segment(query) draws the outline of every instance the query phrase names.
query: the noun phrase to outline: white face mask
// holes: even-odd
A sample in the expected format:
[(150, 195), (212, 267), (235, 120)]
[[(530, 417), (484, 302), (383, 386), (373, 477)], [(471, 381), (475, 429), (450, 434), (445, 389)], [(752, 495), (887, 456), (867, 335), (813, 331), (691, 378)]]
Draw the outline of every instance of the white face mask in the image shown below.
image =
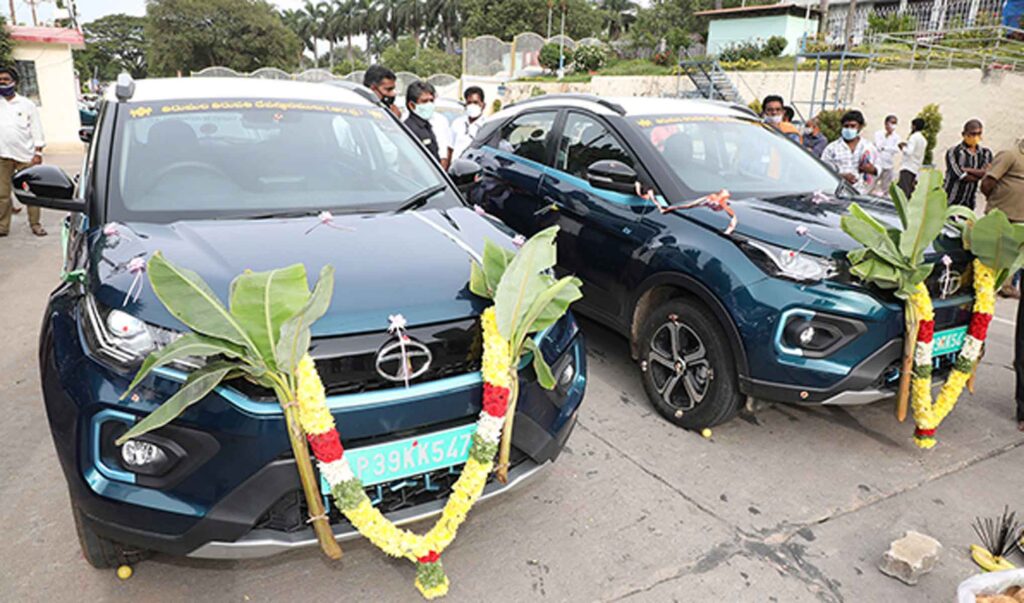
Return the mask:
[(782, 121), (783, 115), (765, 115), (765, 121), (770, 124), (775, 125), (779, 125)]
[(473, 103), (466, 105), (465, 110), (466, 115), (471, 119), (476, 119), (482, 115), (482, 108), (480, 105)]

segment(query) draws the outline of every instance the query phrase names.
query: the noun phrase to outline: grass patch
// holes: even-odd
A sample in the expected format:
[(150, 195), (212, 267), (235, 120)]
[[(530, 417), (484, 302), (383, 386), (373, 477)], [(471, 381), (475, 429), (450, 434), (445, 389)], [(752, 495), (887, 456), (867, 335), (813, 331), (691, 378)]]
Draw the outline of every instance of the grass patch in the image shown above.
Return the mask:
[(568, 73), (560, 81), (556, 75), (549, 75), (533, 76), (517, 78), (514, 82), (537, 83), (590, 83), (592, 75), (583, 73), (585, 74)]

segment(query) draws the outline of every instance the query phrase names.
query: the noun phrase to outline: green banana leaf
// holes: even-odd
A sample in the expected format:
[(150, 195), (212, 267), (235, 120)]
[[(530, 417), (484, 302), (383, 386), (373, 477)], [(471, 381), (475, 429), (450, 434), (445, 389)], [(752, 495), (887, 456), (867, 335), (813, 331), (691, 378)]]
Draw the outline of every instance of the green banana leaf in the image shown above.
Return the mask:
[(311, 326), (325, 314), (330, 305), (334, 287), (334, 268), (328, 265), (323, 267), (313, 291), (303, 306), (291, 317), (282, 323), (275, 351), (275, 356), (278, 370), (293, 375), (299, 362), (308, 349), (311, 341)]
[(967, 227), (964, 233), (964, 239), (967, 247), (980, 261), (998, 273), (1004, 279), (1003, 273), (1011, 274), (1014, 267), (1020, 268), (1022, 260), (1022, 245), (1024, 245), (1024, 224), (1014, 224), (1009, 221), (1005, 213), (1000, 210), (993, 210)]
[(508, 265), (516, 255), (515, 251), (498, 246), (489, 240), (485, 240), (485, 244), (482, 258), (483, 266), (472, 260), (470, 288), (473, 293), (487, 299), (493, 299), (498, 285)]
[(947, 198), (942, 186), (942, 176), (935, 170), (926, 170), (922, 175), (906, 207), (906, 226), (899, 239), (899, 251), (909, 266), (918, 266), (923, 262), (925, 252), (940, 234), (947, 220)]
[(884, 226), (866, 212), (856, 203), (852, 203), (849, 208), (850, 213), (841, 218), (841, 227), (847, 234), (867, 248), (871, 250), (881, 259), (898, 268), (909, 268), (900, 253), (896, 242)]
[(230, 312), (252, 340), (264, 363), (272, 369), (276, 367), (275, 351), (282, 324), (297, 313), (307, 302), (310, 296), (305, 267), (301, 263), (290, 266), (262, 272), (247, 271), (237, 276), (231, 283), (229, 304)]
[(155, 351), (148, 355), (121, 398), (123, 400), (152, 370), (183, 358), (190, 357), (207, 358), (220, 355), (233, 359), (241, 359), (245, 357), (245, 349), (226, 341), (208, 337), (194, 333), (186, 333), (164, 348)]
[(558, 231), (558, 226), (553, 226), (539, 232), (528, 240), (520, 249), (503, 273), (494, 295), (496, 320), (499, 333), (514, 344), (516, 335), (523, 327), (523, 321), (531, 303), (555, 281), (548, 273), (556, 261), (555, 238)]
[(536, 374), (538, 382), (544, 388), (550, 390), (555, 387), (556, 381), (549, 366), (544, 358), (537, 344), (531, 338), (527, 338), (524, 342), (526, 350), (532, 354), (532, 365)]
[(902, 229), (907, 229), (907, 210), (908, 200), (903, 190), (898, 185), (898, 183), (893, 182), (890, 186), (889, 190), (890, 196), (899, 217)]

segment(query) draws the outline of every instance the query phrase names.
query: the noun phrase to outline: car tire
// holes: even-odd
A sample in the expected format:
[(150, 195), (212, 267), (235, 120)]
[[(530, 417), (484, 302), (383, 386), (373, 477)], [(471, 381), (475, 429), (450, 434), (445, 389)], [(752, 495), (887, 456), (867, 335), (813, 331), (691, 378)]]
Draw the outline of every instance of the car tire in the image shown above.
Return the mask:
[(668, 301), (646, 316), (640, 330), (638, 348), (644, 386), (649, 398), (660, 414), (676, 425), (692, 431), (724, 423), (739, 411), (743, 398), (738, 388), (736, 368), (728, 340), (716, 318), (703, 304), (689, 298), (679, 298)]
[(122, 565), (132, 565), (149, 557), (151, 552), (112, 541), (97, 534), (87, 526), (82, 517), (82, 513), (77, 507), (73, 507), (73, 513), (76, 530), (81, 549), (84, 557), (93, 567), (100, 569), (116, 568)]

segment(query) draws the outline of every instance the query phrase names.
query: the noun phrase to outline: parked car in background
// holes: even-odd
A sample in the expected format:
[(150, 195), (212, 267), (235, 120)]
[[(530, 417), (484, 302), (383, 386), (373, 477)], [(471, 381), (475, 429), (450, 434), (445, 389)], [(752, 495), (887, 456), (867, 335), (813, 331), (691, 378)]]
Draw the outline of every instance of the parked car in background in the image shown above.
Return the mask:
[[(314, 325), (311, 349), (346, 450), (374, 505), (399, 525), (438, 514), (468, 454), (470, 436), (481, 405), (479, 314), (489, 302), (469, 293), (469, 256), (482, 250), (485, 238), (512, 249), (510, 230), (468, 208), (455, 186), (474, 181), (478, 166), (456, 161), (450, 178), (368, 90), (304, 83), (238, 78), (153, 79), (136, 82), (121, 80), (101, 102), (82, 175), (75, 183), (56, 167), (44, 164), (18, 172), (17, 193), (23, 203), (68, 211), (63, 278), (47, 304), (39, 345), (43, 396), (57, 454), (67, 482), (80, 544), (87, 561), (99, 568), (128, 563), (151, 551), (210, 558), (253, 558), (315, 544), (280, 408), (273, 393), (242, 379), (227, 382), (172, 423), (118, 447), (113, 443), (131, 425), (164, 402), (202, 362), (188, 360), (156, 369), (127, 400), (119, 399), (144, 358), (187, 330), (158, 300), (138, 264), (158, 250), (177, 265), (197, 272), (223, 301), (235, 274), (301, 263), (313, 274), (329, 263), (336, 269), (337, 290), (326, 314)], [(574, 426), (585, 389), (587, 360), (574, 318), (568, 314), (535, 338), (559, 381), (554, 391), (540, 388), (530, 366), (521, 369), (509, 485), (487, 484), (485, 498), (521, 483), (558, 456)], [(388, 331), (390, 314), (407, 319), (408, 373), (401, 365), (397, 335)], [(329, 517), (339, 540), (357, 533), (334, 508)], [(445, 454), (404, 454), (418, 444)]]
[[(868, 403), (894, 396), (904, 333), (902, 305), (890, 294), (854, 281), (847, 271), (846, 252), (858, 246), (838, 225), (855, 193), (818, 160), (762, 123), (747, 108), (709, 101), (643, 98), (605, 99), (580, 95), (547, 95), (515, 104), (489, 118), (464, 157), (482, 164), (482, 183), (472, 191), (472, 200), (525, 236), (557, 223), (559, 270), (581, 277), (585, 294), (577, 309), (627, 336), (652, 404), (670, 421), (687, 428), (702, 428), (729, 420), (748, 397), (800, 404), (843, 405)], [(945, 253), (955, 260), (950, 270), (935, 270), (928, 283), (936, 302), (936, 375), (948, 370), (963, 340), (972, 298), (964, 274), (968, 261), (959, 240), (943, 236), (926, 258), (934, 263)], [(664, 208), (695, 201), (728, 188), (739, 225), (728, 235), (730, 216), (710, 205), (664, 212)], [(890, 202), (861, 197), (856, 201), (883, 221), (898, 224)]]

